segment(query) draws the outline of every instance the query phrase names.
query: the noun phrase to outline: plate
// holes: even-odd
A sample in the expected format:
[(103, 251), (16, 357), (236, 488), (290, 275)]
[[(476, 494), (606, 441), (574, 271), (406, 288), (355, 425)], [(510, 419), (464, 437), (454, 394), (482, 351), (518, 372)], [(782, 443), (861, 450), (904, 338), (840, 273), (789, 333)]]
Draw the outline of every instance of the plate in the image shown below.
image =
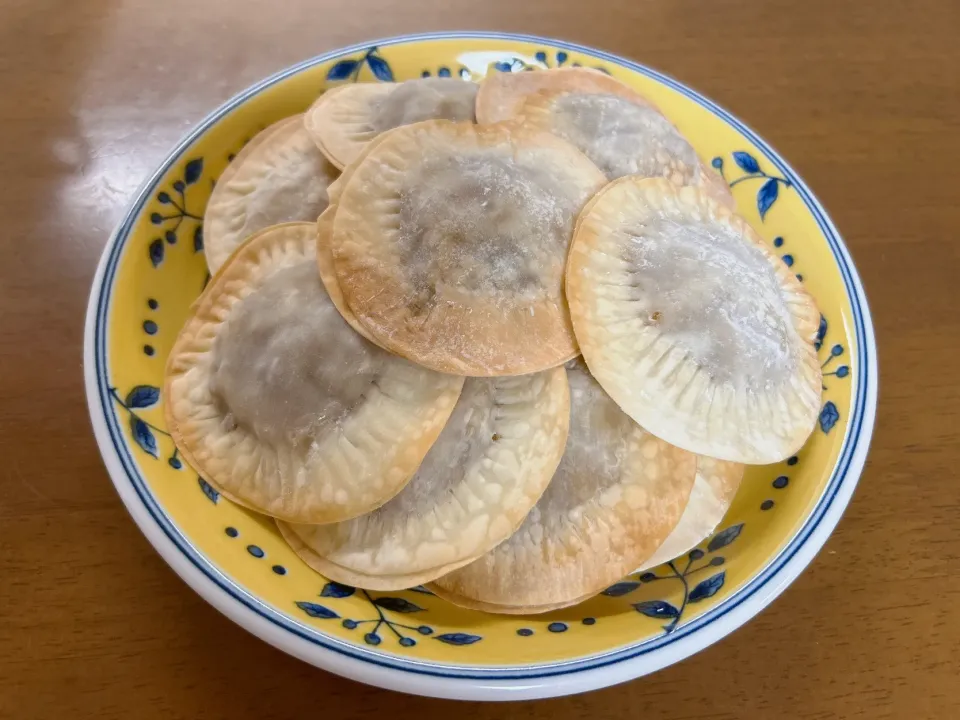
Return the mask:
[[(278, 648), (334, 673), (394, 690), (459, 699), (522, 699), (574, 693), (614, 684), (649, 673), (699, 651), (741, 625), (772, 601), (808, 564), (834, 528), (855, 487), (865, 459), (874, 421), (877, 386), (876, 348), (871, 320), (859, 278), (837, 230), (803, 181), (762, 139), (730, 114), (678, 82), (634, 62), (592, 49), (546, 38), (490, 33), (446, 33), (392, 38), (338, 50), (291, 67), (242, 92), (206, 118), (176, 148), (144, 184), (105, 249), (92, 287), (85, 328), (85, 383), (93, 426), (108, 472), (134, 520), (161, 555), (190, 586), (232, 620)], [(486, 73), (575, 65), (600, 68), (652, 98), (730, 184), (739, 208), (813, 293), (823, 313), (817, 344), (824, 375), (823, 404), (813, 436), (797, 455), (778, 465), (750, 468), (735, 501), (717, 533), (685, 557), (642, 574), (630, 576), (582, 605), (539, 616), (496, 616), (457, 608), (419, 588), (393, 593), (367, 592), (327, 581), (303, 564), (282, 541), (273, 523), (222, 498), (180, 458), (164, 424), (161, 392), (165, 359), (191, 305), (209, 280), (203, 257), (202, 213), (216, 179), (248, 139), (276, 120), (304, 110), (323, 90), (343, 84), (441, 76), (479, 79)]]

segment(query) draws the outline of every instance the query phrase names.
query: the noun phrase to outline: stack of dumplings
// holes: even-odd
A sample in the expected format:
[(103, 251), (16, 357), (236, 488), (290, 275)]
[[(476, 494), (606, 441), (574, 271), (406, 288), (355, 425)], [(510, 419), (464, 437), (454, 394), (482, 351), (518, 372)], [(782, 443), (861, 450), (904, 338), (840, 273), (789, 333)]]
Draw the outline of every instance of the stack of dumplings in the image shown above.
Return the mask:
[(774, 463), (796, 453), (812, 431), (820, 404), (821, 376), (814, 345), (820, 313), (803, 287), (735, 209), (727, 186), (652, 102), (605, 73), (574, 68), (491, 75), (479, 84), (443, 78), (342, 86), (325, 93), (305, 112), (265, 128), (237, 155), (215, 186), (204, 216), (206, 256), (212, 278), (171, 350), (166, 371), (164, 412), (183, 458), (228, 499), (275, 519), (283, 537), (308, 565), (334, 581), (370, 590), (391, 591), (424, 584), (456, 605), (494, 613), (540, 613), (585, 601), (626, 575), (683, 555), (715, 531), (737, 492), (747, 463)]

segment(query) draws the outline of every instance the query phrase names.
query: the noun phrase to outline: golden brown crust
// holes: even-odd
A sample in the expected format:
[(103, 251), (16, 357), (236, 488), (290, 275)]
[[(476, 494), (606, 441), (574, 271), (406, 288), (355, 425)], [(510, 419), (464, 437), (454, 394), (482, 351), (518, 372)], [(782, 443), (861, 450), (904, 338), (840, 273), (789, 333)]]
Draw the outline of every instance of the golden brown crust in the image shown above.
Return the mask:
[(317, 262), (320, 278), (331, 300), (344, 319), (353, 329), (370, 342), (377, 344), (376, 340), (366, 329), (346, 304), (336, 275), (330, 242), (336, 205), (330, 205), (317, 220)]
[(368, 341), (379, 344), (347, 305), (337, 278), (333, 257), (331, 240), (335, 214), (343, 189), (349, 182), (356, 167), (372, 150), (388, 136), (391, 131), (382, 133), (366, 144), (356, 159), (344, 168), (342, 173), (328, 188), (329, 207), (319, 216), (317, 223), (317, 261), (320, 277), (333, 303), (349, 325)]
[(691, 495), (680, 521), (661, 546), (636, 572), (643, 571), (684, 555), (713, 533), (723, 519), (735, 496), (744, 474), (745, 468), (742, 464), (700, 456), (697, 461), (697, 476)]
[[(477, 376), (492, 376), (532, 372), (559, 365), (578, 354), (562, 292), (562, 267), (566, 247), (558, 247), (531, 270), (547, 278), (537, 296), (521, 298), (513, 293), (472, 294), (456, 284), (434, 277), (427, 306), (421, 307), (407, 267), (399, 253), (397, 239), (399, 231), (398, 209), (405, 192), (405, 176), (420, 169), (426, 157), (482, 157), (495, 153), (508, 158), (534, 158), (551, 173), (567, 178), (568, 194), (576, 199), (572, 214), (564, 221), (570, 224), (585, 200), (604, 182), (602, 174), (574, 147), (548, 134), (501, 126), (479, 127), (473, 124), (428, 121), (395, 129), (358, 165), (340, 197), (332, 243), (337, 276), (348, 305), (383, 347), (437, 371)], [(441, 237), (440, 251), (451, 245)], [(498, 227), (487, 238), (494, 243)]]

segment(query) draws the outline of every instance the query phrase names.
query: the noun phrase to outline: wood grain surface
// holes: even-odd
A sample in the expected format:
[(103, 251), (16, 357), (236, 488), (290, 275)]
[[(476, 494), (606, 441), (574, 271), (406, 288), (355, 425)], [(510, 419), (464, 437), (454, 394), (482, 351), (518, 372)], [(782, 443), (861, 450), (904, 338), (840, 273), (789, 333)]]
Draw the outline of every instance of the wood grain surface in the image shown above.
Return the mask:
[(623, 54), (677, 77), (743, 118), (787, 158), (822, 199), (851, 248), (872, 305), (880, 350), (881, 401), (870, 460), (851, 506), (820, 556), (784, 595), (750, 624), (700, 654), (648, 678), (574, 698), (469, 708), (475, 718), (642, 718), (646, 720), (803, 718), (960, 718), (960, 580), (959, 383), (960, 315), (956, 310), (960, 277), (960, 4), (952, 0), (882, 0), (868, 5), (830, 0), (480, 0), (162, 0), (0, 0), (0, 514), (0, 718), (197, 718), (291, 717), (425, 719), (464, 713), (464, 705), (380, 691), (334, 677), (282, 654), (235, 626), (188, 589), (150, 547), (125, 512), (102, 465), (88, 422), (81, 375), (82, 324), (89, 284), (105, 241), (135, 189), (181, 136), (213, 107), (264, 75), (319, 52), (378, 36), (441, 29), (498, 29), (561, 37)]

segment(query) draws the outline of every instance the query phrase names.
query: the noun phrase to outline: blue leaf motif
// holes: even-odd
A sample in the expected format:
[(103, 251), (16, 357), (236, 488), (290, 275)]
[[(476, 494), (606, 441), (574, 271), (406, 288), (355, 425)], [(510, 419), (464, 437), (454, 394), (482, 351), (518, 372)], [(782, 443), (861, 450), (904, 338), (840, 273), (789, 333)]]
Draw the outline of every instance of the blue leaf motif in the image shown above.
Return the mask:
[(193, 239), (194, 251), (199, 252), (203, 250), (203, 238), (202, 225), (198, 225), (194, 231)]
[(382, 608), (393, 611), (403, 613), (410, 613), (422, 611), (423, 608), (411, 602), (399, 597), (382, 597), (374, 599), (374, 604)]
[(203, 158), (196, 158), (187, 162), (184, 171), (184, 180), (187, 185), (193, 184), (199, 179), (202, 174), (203, 166)]
[(164, 258), (164, 245), (162, 239), (158, 238), (153, 240), (149, 246), (149, 256), (153, 266), (156, 267), (160, 265)]
[(667, 602), (660, 600), (652, 600), (640, 602), (633, 604), (634, 609), (647, 617), (658, 618), (678, 618), (681, 612), (674, 606)]
[(418, 585), (408, 589), (411, 591), (419, 593), (433, 596), (434, 593), (422, 585)]
[(695, 603), (713, 596), (723, 587), (725, 578), (725, 570), (699, 583), (690, 593), (688, 599), (688, 603)]
[(434, 639), (438, 640), (447, 644), (460, 646), (472, 644), (481, 640), (481, 636), (458, 632), (456, 633), (448, 633), (436, 636)]
[(157, 443), (155, 437), (146, 423), (131, 413), (130, 418), (130, 426), (133, 437), (139, 447), (154, 458), (158, 457)]
[(829, 433), (839, 419), (839, 412), (836, 406), (832, 401), (828, 401), (821, 410), (819, 417), (819, 424), (821, 429), (825, 434)]
[(760, 168), (756, 159), (749, 153), (742, 151), (733, 152), (734, 161), (741, 169), (748, 173), (756, 173), (760, 172)]
[(620, 597), (629, 593), (639, 587), (640, 583), (631, 581), (623, 581), (613, 585), (604, 590), (601, 594), (611, 597)]
[(355, 588), (333, 581), (331, 581), (325, 584), (320, 594), (321, 597), (343, 598), (351, 596), (355, 593)]
[(359, 61), (351, 59), (342, 60), (333, 65), (327, 72), (326, 79), (333, 81), (342, 80), (348, 78), (355, 70)]
[(219, 492), (202, 478), (198, 476), (198, 483), (202, 491), (210, 501), (216, 504), (219, 498)]
[(729, 545), (739, 537), (745, 523), (740, 523), (724, 529), (713, 537), (708, 544), (707, 548), (708, 552), (713, 552)]
[(764, 183), (757, 192), (757, 205), (759, 214), (762, 221), (767, 212), (778, 197), (778, 184), (777, 180), (771, 178)]
[(826, 318), (821, 314), (815, 342), (815, 347), (818, 351), (820, 349), (828, 329), (828, 324)]
[(513, 67), (511, 62), (501, 61), (493, 63), (494, 69), (500, 72), (512, 72)]
[(393, 82), (394, 78), (393, 74), (387, 62), (378, 55), (370, 53), (366, 58), (367, 63), (371, 70), (378, 80), (385, 82)]
[(308, 616), (323, 619), (335, 619), (340, 617), (337, 613), (322, 605), (310, 602), (296, 601), (296, 606), (305, 612)]
[(129, 392), (125, 400), (125, 405), (129, 408), (147, 408), (152, 406), (158, 402), (160, 395), (160, 390), (156, 387), (148, 385), (138, 385)]

